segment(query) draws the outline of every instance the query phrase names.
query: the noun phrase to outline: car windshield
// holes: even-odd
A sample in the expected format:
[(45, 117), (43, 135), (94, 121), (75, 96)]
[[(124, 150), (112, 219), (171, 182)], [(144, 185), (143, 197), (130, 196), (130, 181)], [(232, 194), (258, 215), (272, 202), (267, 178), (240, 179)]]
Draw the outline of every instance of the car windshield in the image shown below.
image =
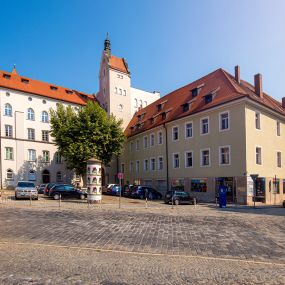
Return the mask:
[(31, 182), (18, 182), (18, 187), (35, 187), (35, 184)]

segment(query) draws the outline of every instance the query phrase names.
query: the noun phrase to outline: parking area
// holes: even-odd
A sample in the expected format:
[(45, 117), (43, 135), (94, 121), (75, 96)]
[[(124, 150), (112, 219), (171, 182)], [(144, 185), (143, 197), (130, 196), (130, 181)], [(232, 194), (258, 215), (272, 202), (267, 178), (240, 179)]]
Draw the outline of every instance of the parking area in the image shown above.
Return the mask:
[(262, 207), (256, 208), (231, 205), (226, 209), (219, 209), (213, 204), (183, 205), (176, 206), (166, 205), (160, 201), (150, 201), (147, 208), (143, 200), (122, 198), (120, 210), (117, 197), (104, 195), (102, 204), (88, 206), (86, 200), (68, 200), (60, 202), (42, 197), (37, 201), (22, 200), (16, 201), (8, 196), (0, 203), (0, 284), (222, 284), (285, 284), (285, 266), (285, 209), (280, 207)]

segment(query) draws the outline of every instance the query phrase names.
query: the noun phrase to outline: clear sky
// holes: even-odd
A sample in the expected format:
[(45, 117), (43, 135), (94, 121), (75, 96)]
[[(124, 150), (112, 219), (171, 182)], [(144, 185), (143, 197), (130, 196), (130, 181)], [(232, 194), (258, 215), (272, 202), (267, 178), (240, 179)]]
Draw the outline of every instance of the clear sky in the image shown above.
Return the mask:
[(285, 0), (279, 0), (172, 0), (110, 0), (106, 1), (84, 0), (0, 0), (0, 70), (11, 71), (15, 62), (18, 72), (22, 75), (90, 93), (98, 92), (98, 73), (103, 45), (107, 30), (110, 35), (113, 54), (127, 59), (132, 76), (132, 86), (151, 91), (158, 90), (163, 95), (195, 80), (220, 67), (232, 73), (235, 65), (240, 64), (242, 78), (252, 83), (254, 74), (262, 73), (264, 90), (279, 101), (285, 94), (283, 83), (285, 79)]

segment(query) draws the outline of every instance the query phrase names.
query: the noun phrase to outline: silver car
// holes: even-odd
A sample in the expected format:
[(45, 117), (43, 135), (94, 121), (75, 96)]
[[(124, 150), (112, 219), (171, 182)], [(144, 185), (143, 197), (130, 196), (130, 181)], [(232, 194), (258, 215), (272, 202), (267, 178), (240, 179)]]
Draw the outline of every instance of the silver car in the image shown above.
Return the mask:
[(28, 198), (34, 199), (38, 200), (38, 193), (35, 185), (33, 182), (25, 181), (19, 181), (16, 187), (15, 192), (15, 199)]

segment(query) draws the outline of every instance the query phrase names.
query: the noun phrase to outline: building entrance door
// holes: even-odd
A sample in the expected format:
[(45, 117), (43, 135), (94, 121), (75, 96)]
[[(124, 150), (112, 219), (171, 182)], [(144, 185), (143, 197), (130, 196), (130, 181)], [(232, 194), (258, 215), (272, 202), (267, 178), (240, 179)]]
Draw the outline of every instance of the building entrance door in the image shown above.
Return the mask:
[(44, 170), (42, 173), (42, 178), (43, 184), (51, 183), (50, 182), (50, 172), (48, 170)]

